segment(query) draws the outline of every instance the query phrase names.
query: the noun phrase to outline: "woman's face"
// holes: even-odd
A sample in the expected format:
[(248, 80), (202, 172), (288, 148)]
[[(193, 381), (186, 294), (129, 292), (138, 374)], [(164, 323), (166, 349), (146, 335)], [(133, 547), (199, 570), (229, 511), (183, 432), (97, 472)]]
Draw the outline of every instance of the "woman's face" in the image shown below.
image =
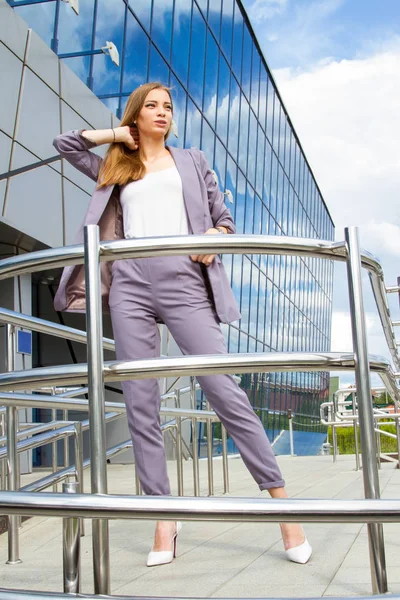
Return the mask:
[(172, 106), (169, 93), (162, 89), (154, 89), (147, 95), (144, 103), (136, 122), (139, 131), (142, 135), (154, 137), (165, 137), (171, 125), (172, 117)]

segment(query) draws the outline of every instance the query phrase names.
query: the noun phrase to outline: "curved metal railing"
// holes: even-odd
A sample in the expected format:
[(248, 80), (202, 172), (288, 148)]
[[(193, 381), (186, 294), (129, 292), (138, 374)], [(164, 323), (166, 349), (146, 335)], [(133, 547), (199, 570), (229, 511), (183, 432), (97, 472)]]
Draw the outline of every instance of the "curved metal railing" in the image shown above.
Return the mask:
[[(168, 255), (177, 255), (195, 253), (210, 253), (292, 255), (304, 257), (325, 258), (346, 263), (348, 256), (346, 242), (336, 242), (303, 238), (291, 238), (282, 236), (244, 235), (206, 237), (198, 235), (191, 236), (173, 236), (166, 238), (153, 238), (129, 240), (100, 241), (100, 261)], [(0, 262), (0, 280), (9, 277), (59, 267), (84, 263), (84, 245), (80, 244), (60, 248), (43, 250), (5, 259)], [(377, 307), (385, 337), (396, 369), (400, 372), (400, 359), (387, 299), (382, 266), (377, 258), (365, 250), (360, 251), (362, 266), (368, 270)]]
[[(96, 517), (93, 524), (95, 542), (93, 546), (95, 593), (109, 593), (109, 560), (107, 519), (117, 514), (113, 511), (97, 512), (99, 495), (107, 493), (105, 461), (104, 414), (105, 408), (103, 382), (129, 379), (175, 375), (272, 371), (339, 370), (355, 369), (361, 407), (360, 420), (363, 450), (366, 455), (376, 450), (369, 387), (369, 368), (377, 372), (398, 402), (396, 375), (388, 361), (380, 357), (367, 357), (360, 266), (365, 267), (369, 272), (384, 332), (396, 369), (400, 370), (400, 363), (388, 307), (381, 264), (370, 254), (359, 250), (357, 232), (354, 228), (345, 230), (346, 242), (339, 242), (267, 236), (193, 236), (100, 242), (98, 226), (85, 226), (85, 241), (83, 245), (41, 251), (0, 261), (0, 279), (45, 269), (85, 263), (86, 276), (88, 365), (72, 365), (7, 373), (0, 376), (0, 398), (7, 399), (7, 390), (36, 389), (44, 385), (59, 385), (88, 382), (91, 409), (90, 414), (92, 463), (91, 468), (92, 496), (68, 498), (69, 511), (61, 513), (67, 516), (71, 511), (71, 503), (83, 501), (86, 507), (84, 516)], [(349, 282), (350, 308), (353, 331), (354, 354), (322, 353), (288, 353), (216, 356), (199, 356), (131, 361), (103, 362), (100, 290), (100, 262), (128, 258), (201, 253), (210, 253), (295, 255), (302, 257), (314, 257), (346, 262)], [(375, 503), (376, 511), (368, 515), (355, 500), (349, 506), (351, 518), (367, 522), (371, 545), (371, 571), (374, 593), (387, 591), (387, 586), (382, 528), (380, 523), (388, 519), (399, 520), (400, 509), (381, 501)], [(163, 498), (143, 498), (143, 511), (128, 511), (130, 517), (144, 518), (144, 514), (162, 518), (217, 518), (229, 511), (228, 506), (219, 499), (216, 503), (220, 508), (214, 512), (209, 499), (168, 499), (168, 507)], [(305, 508), (299, 510), (299, 501), (279, 501), (271, 520), (295, 521), (299, 518), (322, 521), (350, 518), (332, 501), (304, 501)], [(11, 491), (0, 494), (0, 510), (11, 515), (55, 512), (67, 501), (56, 494), (30, 498)], [(366, 460), (363, 464), (366, 497), (373, 501), (379, 499), (379, 480), (375, 462)], [(255, 498), (240, 509), (240, 519), (252, 520), (254, 511), (264, 519), (265, 513)], [(132, 507), (132, 499), (117, 497), (116, 502), (120, 511), (128, 503)], [(316, 512), (311, 509), (315, 502), (326, 503), (326, 508)], [(17, 394), (13, 393), (8, 395), (16, 400)], [(24, 500), (29, 507), (23, 508)], [(235, 518), (232, 512), (228, 518)]]
[[(109, 382), (123, 381), (127, 379), (139, 379), (169, 377), (178, 377), (227, 373), (233, 374), (238, 373), (300, 371), (354, 371), (356, 367), (354, 355), (350, 353), (313, 353), (299, 352), (275, 353), (267, 352), (265, 353), (232, 353), (225, 355), (199, 355), (165, 358), (140, 359), (133, 361), (105, 361), (104, 366), (104, 381)], [(88, 382), (88, 367), (86, 363), (79, 364), (45, 367), (0, 374), (0, 401), (4, 391), (27, 389), (38, 389), (45, 385), (52, 386), (77, 384), (84, 385)], [(393, 398), (400, 403), (400, 393), (396, 385), (396, 375), (387, 359), (383, 357), (370, 355), (370, 369), (381, 377)]]
[[(86, 332), (81, 330), (56, 323), (49, 322), (49, 321), (14, 311), (0, 307), (0, 323), (7, 324), (27, 329), (33, 331), (85, 344), (87, 343), (87, 336)], [(114, 340), (107, 338), (103, 338), (103, 349), (108, 350), (115, 351), (115, 344)]]

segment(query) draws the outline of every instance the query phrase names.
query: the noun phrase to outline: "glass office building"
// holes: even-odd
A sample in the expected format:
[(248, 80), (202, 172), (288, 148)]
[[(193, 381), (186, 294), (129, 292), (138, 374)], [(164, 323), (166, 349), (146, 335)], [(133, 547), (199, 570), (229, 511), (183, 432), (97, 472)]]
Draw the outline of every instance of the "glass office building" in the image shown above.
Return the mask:
[[(238, 233), (281, 235), (333, 239), (334, 227), (328, 211), (260, 49), (241, 2), (235, 0), (81, 0), (78, 17), (68, 4), (57, 0), (27, 5), (30, 0), (8, 2), (58, 55), (75, 54), (64, 58), (67, 64), (117, 116), (121, 117), (128, 96), (135, 87), (147, 81), (161, 81), (172, 88), (178, 137), (171, 136), (170, 145), (201, 148), (216, 172), (221, 189), (227, 191), (226, 200), (234, 215)], [(230, 352), (295, 351), (329, 351), (330, 341), (333, 266), (332, 262), (311, 258), (247, 255), (224, 255), (224, 263), (232, 278), (232, 286), (240, 304), (242, 319), (227, 329)], [(305, 430), (318, 422), (319, 404), (328, 396), (329, 378), (328, 373), (273, 373), (262, 375), (245, 375), (242, 381), (271, 438), (287, 425), (286, 412), (290, 407)], [(120, 52), (119, 68), (100, 49), (111, 40)]]

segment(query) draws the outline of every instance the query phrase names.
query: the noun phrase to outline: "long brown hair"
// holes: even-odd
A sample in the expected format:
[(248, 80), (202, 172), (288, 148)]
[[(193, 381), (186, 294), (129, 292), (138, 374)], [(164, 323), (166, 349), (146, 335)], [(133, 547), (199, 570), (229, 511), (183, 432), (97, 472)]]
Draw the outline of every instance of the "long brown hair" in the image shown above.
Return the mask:
[[(125, 185), (131, 181), (135, 181), (142, 178), (145, 171), (145, 167), (140, 147), (136, 150), (131, 150), (123, 143), (111, 143), (103, 160), (100, 170), (98, 188), (114, 184)], [(172, 106), (172, 100), (169, 88), (158, 82), (152, 82), (141, 85), (133, 91), (129, 97), (121, 122), (119, 126), (133, 126), (134, 121), (137, 119), (147, 96), (152, 90), (159, 89), (165, 90), (170, 96)], [(169, 136), (170, 130), (165, 134), (165, 140)]]

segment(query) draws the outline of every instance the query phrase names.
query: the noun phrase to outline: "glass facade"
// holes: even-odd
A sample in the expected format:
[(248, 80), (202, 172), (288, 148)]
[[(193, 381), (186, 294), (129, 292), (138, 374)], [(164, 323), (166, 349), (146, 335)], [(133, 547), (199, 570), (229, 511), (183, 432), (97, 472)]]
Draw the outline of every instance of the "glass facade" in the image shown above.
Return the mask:
[[(333, 239), (335, 228), (241, 4), (238, 0), (85, 0), (80, 3), (80, 13), (77, 17), (66, 3), (57, 0), (29, 6), (14, 7), (27, 23), (58, 53), (81, 53), (64, 61), (120, 117), (131, 90), (145, 81), (158, 80), (172, 87), (179, 138), (171, 137), (169, 145), (201, 148), (217, 174), (221, 190), (231, 190), (234, 203), (227, 202), (233, 213), (238, 233), (281, 235), (328, 239)], [(329, 261), (312, 258), (248, 255), (225, 255), (223, 259), (243, 315), (240, 323), (229, 326), (226, 330), (230, 352), (295, 351), (329, 351), (330, 340), (333, 264)], [(319, 404), (328, 397), (329, 374), (322, 373), (280, 373), (245, 375), (242, 382), (254, 407), (258, 411), (271, 439), (287, 426), (287, 408), (293, 409), (298, 427), (313, 432), (318, 422)], [(106, 40), (112, 40), (120, 52), (120, 67), (116, 67), (105, 54), (85, 54), (105, 45)]]

